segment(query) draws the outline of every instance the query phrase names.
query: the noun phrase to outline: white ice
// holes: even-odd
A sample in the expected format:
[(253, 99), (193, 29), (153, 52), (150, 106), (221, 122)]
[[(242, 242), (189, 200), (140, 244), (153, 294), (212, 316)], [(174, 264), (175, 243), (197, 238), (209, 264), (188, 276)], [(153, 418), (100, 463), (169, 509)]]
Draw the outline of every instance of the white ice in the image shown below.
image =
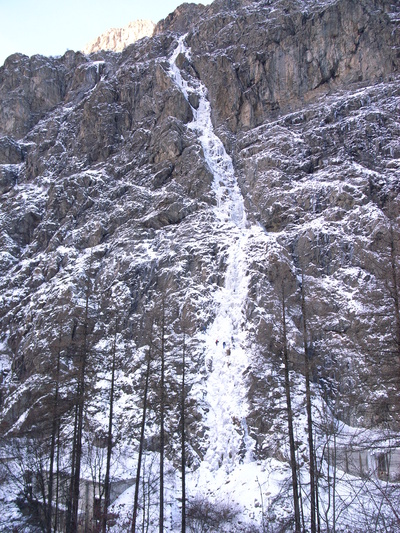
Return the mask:
[(214, 210), (216, 225), (228, 235), (227, 266), (224, 285), (216, 295), (215, 307), (217, 315), (205, 334), (205, 359), (208, 375), (205, 401), (210, 405), (206, 424), (209, 428), (209, 446), (204, 461), (210, 471), (223, 467), (227, 473), (241, 462), (250, 460), (254, 442), (248, 435), (246, 421), (248, 407), (246, 398), (247, 390), (243, 374), (249, 363), (245, 347), (246, 337), (244, 325), (245, 315), (244, 311), (248, 290), (248, 279), (246, 275), (246, 248), (251, 230), (247, 224), (243, 198), (235, 176), (232, 160), (226, 151), (222, 142), (215, 134), (211, 118), (211, 108), (207, 96), (207, 89), (199, 80), (189, 77), (185, 80), (176, 65), (176, 60), (179, 54), (184, 54), (189, 60), (190, 54), (183, 35), (179, 40), (178, 45), (170, 59), (171, 75), (189, 103), (189, 92), (195, 92), (199, 98), (198, 109), (192, 108), (194, 120), (188, 126), (197, 133), (208, 165), (213, 176), (213, 189), (217, 201)]

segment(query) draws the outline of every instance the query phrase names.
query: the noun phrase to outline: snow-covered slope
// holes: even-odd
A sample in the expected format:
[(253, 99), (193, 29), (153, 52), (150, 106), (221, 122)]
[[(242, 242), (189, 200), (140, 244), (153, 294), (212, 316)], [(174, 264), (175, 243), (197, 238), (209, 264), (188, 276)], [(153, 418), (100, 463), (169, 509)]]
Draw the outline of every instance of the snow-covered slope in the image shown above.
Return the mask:
[[(376, 531), (398, 531), (399, 421), (399, 150), (398, 7), (387, 0), (277, 1), (217, 0), (210, 6), (184, 4), (157, 26), (153, 37), (138, 42), (119, 54), (101, 51), (88, 56), (70, 51), (61, 58), (11, 56), (0, 70), (0, 225), (0, 326), (2, 477), (1, 506), (14, 526), (34, 532), (32, 522), (24, 527), (31, 482), (25, 473), (49, 472), (50, 450), (57, 442), (53, 465), (64, 491), (57, 516), (63, 523), (81, 393), (79, 375), (85, 360), (81, 480), (104, 483), (109, 425), (112, 366), (115, 358), (111, 476), (114, 487), (109, 528), (116, 532), (129, 529), (132, 517), (148, 361), (149, 367), (138, 520), (152, 531), (158, 531), (161, 415), (164, 411), (165, 488), (164, 525), (168, 531), (181, 531), (182, 419), (185, 429), (187, 528), (194, 531), (294, 531), (284, 363), (283, 304), (285, 308), (296, 459), (304, 524), (310, 523), (305, 367), (310, 366), (313, 427), (318, 473), (321, 531), (365, 531), (374, 522)], [(92, 519), (91, 505), (80, 499), (88, 520)], [(310, 360), (305, 365), (304, 335)]]

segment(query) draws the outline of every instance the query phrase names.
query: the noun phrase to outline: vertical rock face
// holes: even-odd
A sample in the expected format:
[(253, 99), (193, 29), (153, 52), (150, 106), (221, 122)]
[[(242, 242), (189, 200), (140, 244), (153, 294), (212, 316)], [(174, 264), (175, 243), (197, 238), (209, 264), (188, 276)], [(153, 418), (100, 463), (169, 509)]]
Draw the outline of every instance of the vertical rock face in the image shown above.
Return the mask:
[(121, 52), (129, 45), (145, 37), (150, 37), (153, 33), (156, 24), (149, 20), (136, 20), (131, 22), (126, 26), (122, 28), (113, 28), (104, 33), (86, 45), (82, 53), (89, 54), (103, 50), (107, 50), (117, 52)]
[[(217, 0), (209, 6), (184, 4), (155, 27), (154, 36), (129, 45), (120, 53), (97, 51), (88, 56), (68, 51), (62, 58), (11, 56), (0, 69), (0, 367), (2, 371), (2, 434), (13, 435), (48, 427), (49, 398), (57, 357), (61, 356), (65, 434), (70, 430), (75, 369), (83, 344), (90, 354), (86, 434), (100, 436), (106, 432), (109, 359), (117, 321), (119, 370), (116, 424), (123, 443), (137, 445), (147, 347), (154, 349), (149, 420), (149, 452), (157, 438), (161, 338), (167, 354), (168, 384), (167, 457), (178, 465), (178, 435), (182, 345), (186, 348), (188, 469), (209, 480), (209, 470), (224, 468), (239, 475), (243, 459), (256, 469), (255, 460), (287, 459), (282, 363), (282, 288), (285, 294), (290, 360), (301, 441), (305, 431), (302, 424), (304, 356), (303, 327), (306, 320), (315, 406), (327, 408), (333, 419), (355, 427), (400, 430), (399, 373), (400, 362), (399, 265), (400, 168), (399, 7), (390, 0)], [(84, 324), (86, 294), (89, 298), (89, 316)], [(247, 213), (238, 225), (238, 206)], [(301, 305), (301, 290), (305, 295), (306, 315)], [(234, 408), (224, 408), (232, 396)]]
[(17, 140), (23, 137), (49, 112), (77, 97), (82, 96), (95, 85), (99, 78), (99, 70), (97, 66), (90, 62), (80, 53), (68, 52), (60, 59), (48, 58), (36, 55), (30, 58), (21, 54), (14, 54), (6, 60), (0, 74), (2, 104), (0, 114), (0, 131), (2, 135), (8, 135)]
[[(275, 112), (286, 112), (299, 107), (322, 92), (326, 93), (343, 84), (364, 81), (367, 85), (396, 72), (398, 63), (398, 35), (395, 30), (397, 22), (390, 16), (391, 5), (382, 1), (371, 8), (370, 2), (326, 2), (316, 8), (313, 2), (283, 2), (240, 3), (234, 7), (227, 3), (214, 3), (209, 16), (205, 18), (191, 37), (190, 42), (194, 56), (193, 63), (201, 78), (206, 80), (215, 113), (220, 112), (218, 119), (226, 123), (232, 131), (253, 127), (263, 122)], [(222, 24), (224, 31), (216, 31)], [(198, 60), (195, 53), (201, 50)], [(235, 45), (240, 39), (240, 45)]]

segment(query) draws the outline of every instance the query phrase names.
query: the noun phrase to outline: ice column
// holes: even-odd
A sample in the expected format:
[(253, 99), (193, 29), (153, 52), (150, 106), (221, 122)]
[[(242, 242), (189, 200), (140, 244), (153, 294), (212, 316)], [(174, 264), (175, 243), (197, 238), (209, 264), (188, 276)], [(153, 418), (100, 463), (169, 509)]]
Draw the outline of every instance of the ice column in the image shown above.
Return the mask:
[(204, 461), (213, 470), (224, 467), (228, 473), (238, 461), (250, 460), (253, 443), (247, 432), (246, 419), (248, 408), (246, 397), (247, 391), (242, 373), (248, 366), (244, 323), (245, 317), (244, 310), (248, 291), (247, 264), (245, 252), (250, 232), (247, 224), (243, 198), (235, 176), (232, 161), (214, 130), (211, 119), (211, 107), (207, 97), (207, 89), (198, 79), (188, 75), (183, 76), (176, 64), (177, 56), (182, 53), (190, 60), (190, 51), (185, 44), (185, 35), (179, 39), (178, 45), (170, 59), (170, 68), (171, 76), (188, 101), (190, 93), (195, 93), (199, 98), (198, 109), (192, 108), (194, 120), (187, 126), (196, 133), (203, 149), (204, 155), (213, 177), (213, 188), (217, 202), (214, 212), (216, 219), (216, 234), (223, 235), (228, 247), (227, 269), (225, 279), (225, 286), (216, 293), (215, 302), (215, 320), (208, 328), (205, 337), (205, 350), (207, 366), (209, 370), (206, 388), (206, 399), (210, 407), (207, 423), (209, 430), (209, 445)]

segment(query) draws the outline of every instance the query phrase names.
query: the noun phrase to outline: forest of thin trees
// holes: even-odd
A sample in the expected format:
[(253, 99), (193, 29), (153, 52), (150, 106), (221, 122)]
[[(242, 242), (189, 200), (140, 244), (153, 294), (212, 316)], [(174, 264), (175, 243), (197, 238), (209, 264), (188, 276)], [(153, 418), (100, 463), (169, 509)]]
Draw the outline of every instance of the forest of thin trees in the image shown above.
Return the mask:
[[(48, 533), (107, 532), (117, 523), (118, 517), (112, 509), (113, 469), (118, 460), (118, 444), (122, 434), (115, 406), (121, 392), (118, 376), (129, 367), (131, 339), (126, 338), (125, 315), (115, 302), (108, 308), (107, 331), (96, 331), (99, 310), (93, 265), (90, 261), (81, 291), (80, 308), (71, 313), (55, 314), (54, 338), (48, 353), (51, 371), (46, 375), (37, 417), (24, 432), (9, 435), (4, 425), (2, 439), (3, 454), (11, 460), (2, 462), (1, 479), (19, 487), (18, 506), (33, 530)], [(378, 472), (362, 472), (353, 478), (343, 470), (343, 450), (339, 445), (341, 435), (339, 383), (331, 382), (330, 387), (336, 393), (327, 395), (326, 384), (319, 372), (320, 359), (311, 313), (307, 266), (301, 265), (296, 273), (297, 285), (295, 294), (284, 282), (276, 290), (280, 307), (277, 311), (277, 344), (283, 371), (277, 376), (284, 394), (287, 429), (286, 456), (290, 469), (287, 485), (275, 499), (264, 506), (263, 492), (268, 489), (260, 484), (264, 532), (292, 531), (296, 533), (338, 533), (345, 530), (342, 521), (348, 505), (358, 506), (360, 519), (352, 531), (400, 531), (400, 485), (388, 477), (390, 449), (399, 449), (399, 439), (393, 438), (387, 452), (377, 459)], [(165, 283), (150, 299), (140, 318), (140, 337), (135, 340), (136, 359), (131, 371), (135, 381), (134, 421), (124, 435), (134, 445), (136, 466), (131, 476), (131, 512), (124, 526), (127, 532), (136, 533), (166, 530), (166, 481), (171, 460), (179, 472), (180, 485), (176, 494), (181, 520), (173, 526), (180, 531), (234, 531), (235, 512), (221, 503), (216, 505), (187, 493), (186, 475), (192, 452), (188, 436), (188, 401), (191, 367), (190, 338), (193, 332), (193, 318), (190, 306), (178, 305)], [(392, 303), (392, 328), (382, 352), (390, 358), (392, 371), (387, 375), (388, 387), (398, 392), (400, 375), (400, 326), (398, 261), (399, 229), (389, 210), (385, 219), (388, 227), (383, 260), (370, 266), (383, 282), (387, 292), (383, 297)], [(306, 414), (306, 456), (299, 454), (298, 405), (293, 406), (294, 393), (293, 384), (300, 374), (304, 386), (302, 408)], [(103, 412), (106, 422), (101, 433), (93, 429), (92, 407), (98, 400), (95, 380), (101, 369), (108, 385), (101, 388)], [(302, 348), (293, 352), (289, 326), (293, 308), (300, 310)], [(273, 509), (289, 499), (293, 508), (286, 521), (278, 520)], [(399, 404), (397, 399), (390, 415), (396, 420)], [(351, 446), (345, 461), (353, 461)], [(316, 401), (316, 390), (326, 402)], [(3, 401), (6, 389), (2, 383)], [(364, 443), (366, 451), (372, 443)]]

